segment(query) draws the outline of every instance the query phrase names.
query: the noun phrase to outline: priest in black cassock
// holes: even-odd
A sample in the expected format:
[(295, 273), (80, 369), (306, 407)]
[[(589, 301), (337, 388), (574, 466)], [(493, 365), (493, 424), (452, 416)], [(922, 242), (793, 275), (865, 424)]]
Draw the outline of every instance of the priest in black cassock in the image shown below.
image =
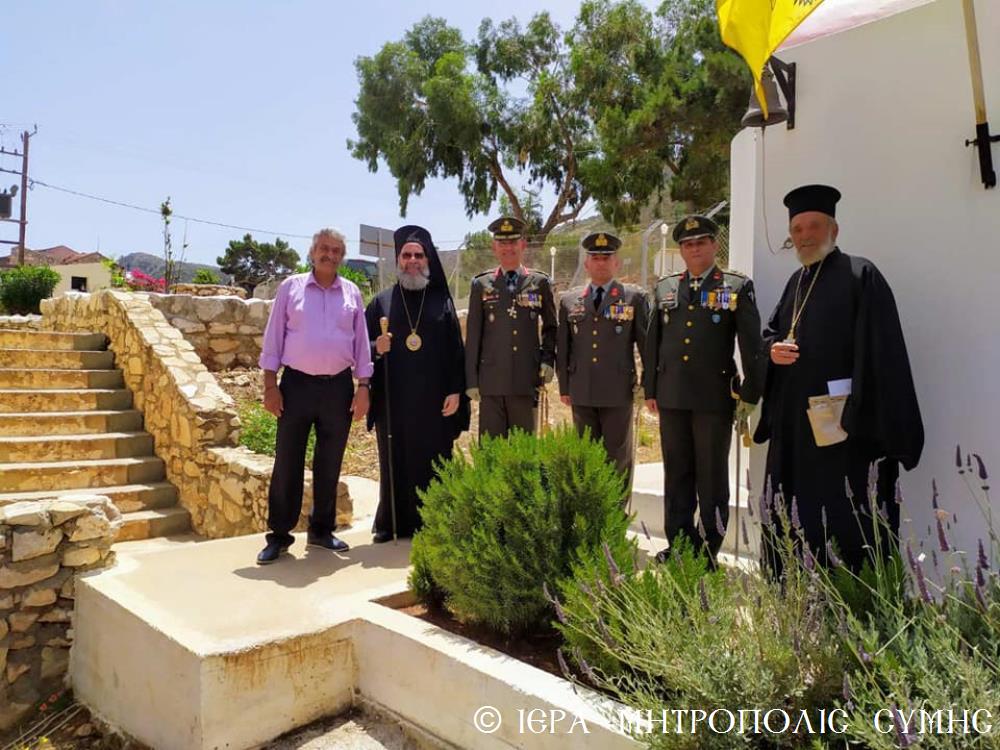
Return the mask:
[[(791, 276), (762, 337), (769, 353), (761, 419), (753, 437), (759, 443), (769, 440), (766, 469), (769, 492), (783, 503), (790, 519), (795, 498), (795, 519), (816, 560), (831, 563), (830, 552), (857, 571), (877, 547), (873, 521), (869, 514), (869, 469), (877, 499), (877, 511), (891, 530), (898, 533), (900, 509), (894, 495), (900, 464), (908, 471), (917, 465), (923, 446), (924, 432), (896, 303), (887, 281), (871, 261), (842, 252), (835, 244), (839, 232), (834, 210), (841, 194), (833, 187), (810, 184), (793, 190), (783, 199), (790, 216), (790, 235), (802, 267)], [(780, 565), (764, 534), (764, 561), (780, 576)], [(841, 418), (837, 420), (838, 399), (810, 401), (811, 397), (847, 395)], [(878, 545), (884, 555), (890, 541), (879, 535)]]
[[(421, 526), (419, 490), (425, 489), (434, 476), (434, 459), (451, 457), (454, 439), (469, 426), (469, 402), (465, 394), (464, 353), (459, 322), (442, 267), (428, 230), (411, 224), (398, 229), (394, 235), (398, 282), (375, 297), (365, 310), (375, 369), (372, 379), (368, 428), (376, 428), (380, 470), (380, 498), (373, 529), (376, 544), (393, 539), (392, 505), (394, 496), (397, 536), (410, 538)], [(382, 335), (379, 319), (388, 318), (388, 334)]]

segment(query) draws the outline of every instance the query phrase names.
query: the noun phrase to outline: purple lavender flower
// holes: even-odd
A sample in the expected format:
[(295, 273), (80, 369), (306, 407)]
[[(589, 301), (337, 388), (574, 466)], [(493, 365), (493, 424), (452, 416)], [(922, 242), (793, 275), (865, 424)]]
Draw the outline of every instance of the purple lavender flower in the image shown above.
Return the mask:
[(976, 580), (976, 587), (985, 587), (985, 578), (983, 568), (977, 565), (975, 572)]
[(867, 485), (867, 497), (872, 498), (877, 496), (877, 491), (878, 469), (877, 462), (872, 462), (869, 467)]
[(843, 676), (843, 682), (842, 693), (844, 700), (850, 702), (854, 696), (852, 691), (848, 673), (846, 671)]
[(845, 494), (849, 501), (854, 499), (854, 494), (849, 481), (846, 476), (844, 480), (845, 486)]
[(615, 586), (619, 586), (622, 582), (623, 578), (613, 557), (607, 542), (602, 542), (602, 546), (605, 557), (608, 564), (611, 581)]
[(989, 608), (984, 591), (984, 587), (979, 585), (978, 580), (975, 589), (975, 595), (978, 602), (983, 611), (987, 611)]
[(725, 537), (726, 533), (726, 528), (721, 515), (721, 512), (718, 506), (715, 509), (715, 515), (716, 531), (720, 536)]
[(978, 552), (977, 563), (979, 567), (985, 570), (989, 570), (990, 568), (989, 562), (985, 552), (984, 545), (981, 537), (978, 541)]
[(705, 588), (704, 576), (699, 581), (698, 587), (701, 607), (704, 612), (708, 612), (710, 608), (706, 587)]
[(826, 545), (826, 554), (829, 564), (833, 567), (838, 567), (843, 563), (836, 554), (831, 540), (827, 540)]
[(578, 584), (579, 589), (592, 600), (595, 598), (593, 590), (589, 586), (581, 580)]
[(973, 456), (976, 460), (978, 467), (978, 477), (983, 483), (982, 490), (988, 490), (989, 486), (985, 484), (988, 480), (988, 474), (983, 460), (979, 454), (973, 454)]
[(936, 550), (931, 550), (932, 561), (935, 572), (938, 572), (938, 567), (939, 565)]
[(931, 604), (933, 600), (929, 592), (924, 574), (921, 566), (914, 556), (909, 542), (906, 543), (906, 550), (908, 563), (916, 579), (920, 596), (926, 603)]
[(950, 552), (951, 549), (946, 536), (944, 528), (939, 517), (936, 522), (937, 528), (937, 535), (940, 551), (945, 552)]
[(565, 613), (558, 599), (557, 598), (552, 600), (552, 602), (557, 618), (561, 624), (567, 624)]
[(893, 722), (900, 748), (909, 748), (912, 744), (912, 737), (906, 732), (906, 728), (900, 711), (897, 706), (893, 703), (892, 714)]
[(767, 494), (762, 494), (759, 498), (759, 506), (761, 521), (764, 526), (770, 525), (771, 521), (771, 516), (768, 504)]
[(903, 494), (901, 488), (901, 483), (897, 478), (894, 488), (894, 500), (896, 504), (901, 506), (903, 503)]
[(957, 444), (956, 447), (955, 460), (957, 469), (959, 474), (964, 474), (963, 465), (960, 444)]
[(888, 523), (888, 510), (886, 505), (884, 502), (879, 505), (877, 510), (879, 517), (884, 523)]
[(826, 510), (825, 505), (821, 507), (821, 521), (824, 531), (827, 527), (827, 514)]
[(608, 646), (614, 648), (616, 645), (607, 626), (602, 618), (598, 615), (597, 621), (602, 637)]
[(869, 664), (874, 660), (871, 654), (865, 651), (864, 647), (859, 647), (859, 660), (864, 664)]
[(543, 586), (542, 587), (543, 591), (543, 595), (546, 600), (552, 603), (554, 600), (547, 586), (547, 582), (543, 582)]
[(793, 495), (791, 507), (791, 523), (793, 528), (798, 531), (802, 528), (800, 520), (797, 499)]
[(573, 677), (565, 660), (562, 648), (561, 647), (557, 649), (557, 661), (560, 669), (566, 679), (572, 681)]
[(938, 491), (936, 483), (936, 479), (932, 479), (932, 506), (935, 511), (939, 508), (938, 501)]
[(580, 667), (585, 677), (592, 683), (596, 683), (596, 675), (583, 656), (579, 648), (574, 646), (573, 654), (574, 660)]
[(750, 542), (749, 541), (746, 523), (745, 519), (741, 519), (741, 529), (743, 541), (744, 545), (749, 547)]
[(815, 571), (815, 565), (816, 563), (815, 558), (808, 544), (803, 544), (802, 559), (805, 569), (811, 573)]
[(746, 479), (745, 482), (747, 489), (748, 496), (752, 495), (752, 490), (751, 473), (749, 467), (745, 471), (745, 475)]
[(642, 530), (647, 540), (651, 541), (651, 536), (649, 531), (644, 521), (641, 520), (640, 522)]

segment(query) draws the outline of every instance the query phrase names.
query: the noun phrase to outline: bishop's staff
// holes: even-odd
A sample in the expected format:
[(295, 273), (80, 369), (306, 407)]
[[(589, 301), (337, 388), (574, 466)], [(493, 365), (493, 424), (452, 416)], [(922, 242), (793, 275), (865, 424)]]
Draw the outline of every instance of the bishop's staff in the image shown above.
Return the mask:
[[(389, 474), (389, 486), (392, 532), (394, 543), (397, 543), (397, 524), (393, 467), (392, 446), (392, 427), (390, 407), (388, 350), (383, 356), (386, 424), (387, 459)], [(389, 321), (388, 317), (382, 316), (380, 322), (381, 334), (384, 336), (388, 334)]]

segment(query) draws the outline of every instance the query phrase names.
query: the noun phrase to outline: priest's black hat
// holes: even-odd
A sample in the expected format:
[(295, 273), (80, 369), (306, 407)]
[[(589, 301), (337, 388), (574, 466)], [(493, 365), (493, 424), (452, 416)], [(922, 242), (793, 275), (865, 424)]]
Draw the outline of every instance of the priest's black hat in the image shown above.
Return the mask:
[(521, 220), (514, 217), (506, 216), (502, 216), (489, 224), (488, 229), (492, 234), (494, 239), (502, 240), (505, 239), (514, 240), (522, 238), (526, 224)]
[(699, 215), (690, 215), (683, 218), (674, 228), (672, 235), (673, 239), (678, 243), (703, 237), (715, 237), (718, 232), (718, 225), (711, 219), (705, 216)]
[(790, 220), (800, 213), (808, 211), (816, 211), (826, 214), (831, 217), (835, 217), (836, 205), (841, 197), (840, 191), (830, 186), (817, 184), (796, 187), (784, 197), (784, 205), (788, 207)]
[(598, 232), (587, 235), (583, 240), (581, 244), (588, 254), (611, 254), (616, 252), (620, 247), (622, 243), (619, 237), (606, 232)]

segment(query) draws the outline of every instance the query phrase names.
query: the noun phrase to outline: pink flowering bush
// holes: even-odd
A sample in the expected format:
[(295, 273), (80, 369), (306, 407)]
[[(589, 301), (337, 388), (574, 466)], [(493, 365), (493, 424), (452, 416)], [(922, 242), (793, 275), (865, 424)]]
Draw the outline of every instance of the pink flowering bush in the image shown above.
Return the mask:
[(125, 283), (127, 288), (133, 291), (137, 291), (163, 293), (166, 291), (166, 283), (164, 278), (156, 278), (137, 269), (127, 273), (125, 277)]

